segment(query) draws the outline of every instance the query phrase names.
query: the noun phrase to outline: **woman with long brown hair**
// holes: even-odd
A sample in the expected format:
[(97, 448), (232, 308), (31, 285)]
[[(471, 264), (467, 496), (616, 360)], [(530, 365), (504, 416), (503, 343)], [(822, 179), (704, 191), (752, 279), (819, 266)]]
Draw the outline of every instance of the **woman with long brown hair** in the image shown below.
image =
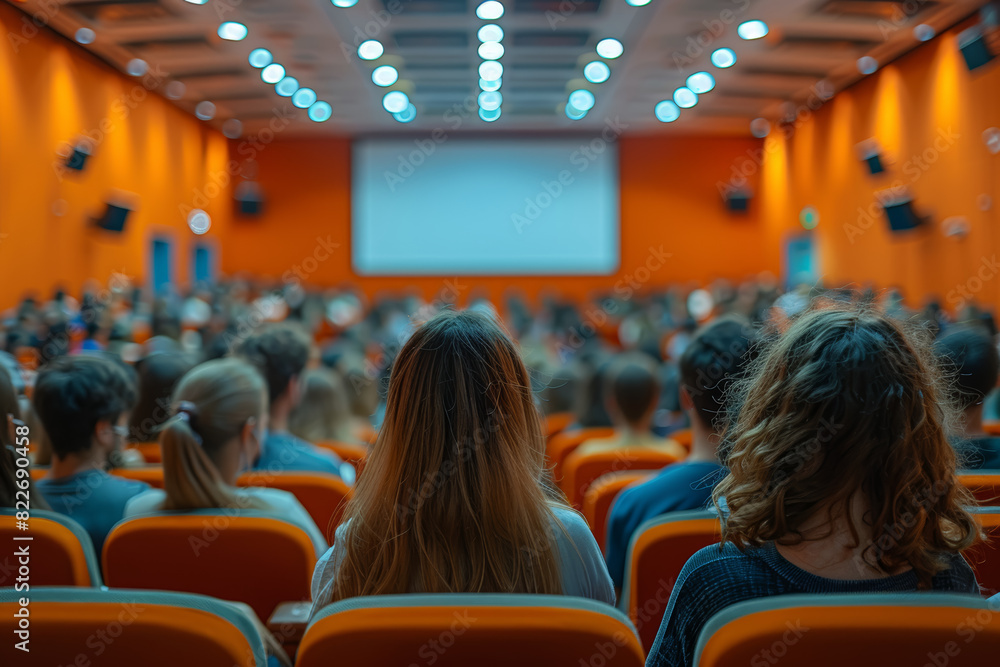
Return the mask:
[(406, 593), (481, 592), (567, 594), (614, 603), (613, 589), (599, 550), (582, 517), (552, 497), (545, 486), (543, 468), (544, 443), (527, 372), (514, 343), (497, 322), (483, 313), (446, 311), (419, 328), (401, 349), (391, 372), (385, 419), (331, 548), (317, 565), (312, 586), (314, 612), (330, 602), (357, 596)]
[(976, 578), (961, 553), (982, 539), (977, 524), (964, 507), (975, 502), (956, 479), (956, 460), (944, 430), (951, 414), (928, 343), (900, 323), (874, 311), (832, 308), (806, 312), (760, 353), (746, 380), (737, 386), (735, 416), (725, 436), (725, 460), (731, 472), (714, 490), (716, 506), (729, 513), (723, 522), (722, 544), (700, 550), (686, 563), (674, 587), (646, 667), (691, 665), (698, 636), (707, 619), (724, 607), (743, 600), (788, 593), (883, 592), (934, 590), (980, 594)]

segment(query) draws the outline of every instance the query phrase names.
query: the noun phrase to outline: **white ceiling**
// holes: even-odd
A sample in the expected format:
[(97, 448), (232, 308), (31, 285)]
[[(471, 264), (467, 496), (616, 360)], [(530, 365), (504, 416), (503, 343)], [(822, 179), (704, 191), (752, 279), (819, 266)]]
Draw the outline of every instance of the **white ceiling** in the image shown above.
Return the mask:
[[(629, 133), (664, 130), (747, 134), (750, 120), (763, 116), (774, 120), (815, 93), (817, 83), (836, 91), (858, 79), (857, 58), (871, 54), (884, 64), (918, 45), (911, 28), (923, 22), (943, 31), (985, 4), (985, 0), (657, 0), (644, 7), (631, 7), (623, 0), (503, 0), (507, 13), (497, 21), (504, 29), (503, 115), (498, 122), (486, 123), (476, 115), (478, 28), (485, 23), (474, 15), (478, 0), (361, 0), (352, 8), (337, 8), (328, 0), (210, 0), (200, 7), (181, 0), (59, 0), (60, 10), (48, 21), (51, 27), (70, 37), (83, 25), (96, 31), (97, 39), (85, 48), (122, 70), (130, 59), (138, 58), (186, 85), (186, 94), (176, 104), (192, 112), (199, 101), (210, 100), (217, 106), (216, 125), (232, 117), (242, 121), (245, 134), (261, 130), (274, 116), (293, 118), (287, 134), (354, 134), (442, 130), (487, 132), (595, 130), (616, 117)], [(275, 92), (248, 63), (248, 53), (257, 46), (269, 49), (290, 74), (333, 106), (333, 118), (317, 124)], [(718, 86), (669, 126), (655, 121), (652, 108), (699, 69), (712, 72)], [(405, 91), (418, 109), (417, 120), (404, 126), (380, 107), (385, 90), (371, 83), (371, 70), (384, 63), (396, 66), (401, 76), (394, 89)], [(594, 45), (605, 36), (620, 39), (626, 47), (623, 57), (609, 62), (612, 78), (598, 86), (583, 80), (583, 65), (597, 58)], [(570, 90), (589, 87), (598, 99), (593, 110), (582, 121), (571, 121), (561, 112)], [(771, 27), (765, 39), (744, 42), (735, 34), (738, 22), (761, 18)], [(231, 20), (247, 24), (250, 36), (240, 42), (226, 42), (216, 35), (219, 23)], [(362, 36), (383, 42), (386, 54), (375, 62), (360, 61), (355, 52)], [(736, 50), (739, 63), (729, 70), (716, 70), (709, 62), (710, 51), (725, 46)], [(43, 11), (55, 0), (29, 0), (11, 3), (28, 11)]]

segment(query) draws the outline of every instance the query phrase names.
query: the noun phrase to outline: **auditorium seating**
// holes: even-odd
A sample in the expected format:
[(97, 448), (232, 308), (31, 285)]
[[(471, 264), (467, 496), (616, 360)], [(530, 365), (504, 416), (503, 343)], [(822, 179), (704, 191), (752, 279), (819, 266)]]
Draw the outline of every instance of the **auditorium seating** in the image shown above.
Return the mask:
[(123, 520), (114, 527), (105, 542), (102, 560), (106, 583), (113, 587), (170, 590), (204, 594), (222, 599), (244, 602), (254, 609), (262, 621), (267, 619), (280, 602), (310, 599), (309, 586), (316, 560), (313, 544), (304, 530), (282, 520), (245, 510), (235, 517), (232, 510), (220, 509), (184, 513), (164, 513)]
[[(0, 512), (0, 541), (4, 546), (3, 556), (0, 560), (0, 587), (14, 586), (18, 577), (19, 559), (15, 554), (22, 545), (29, 548), (30, 586), (67, 586), (96, 587), (102, 585), (98, 558), (90, 537), (83, 527), (71, 518), (52, 511), (32, 509), (27, 522), (27, 530), (19, 529), (14, 509), (2, 508)], [(30, 535), (31, 541), (16, 539)]]
[(607, 534), (607, 523), (611, 508), (618, 494), (626, 488), (650, 478), (654, 473), (647, 471), (630, 471), (611, 472), (602, 475), (589, 485), (583, 499), (582, 512), (590, 527), (599, 546), (603, 553)]
[(152, 441), (154, 442), (133, 443), (126, 448), (138, 451), (141, 455), (146, 463), (152, 465), (154, 464), (158, 465), (162, 464), (162, 451), (158, 441)]
[(996, 664), (1000, 651), (1000, 617), (986, 600), (969, 595), (941, 593), (909, 593), (905, 594), (865, 594), (781, 595), (739, 603), (726, 608), (712, 617), (704, 627), (698, 640), (693, 663), (699, 667), (739, 667), (780, 664), (822, 667), (901, 665), (948, 667), (983, 667)]
[(640, 667), (645, 663), (642, 648), (628, 620), (618, 610), (588, 599), (559, 596), (490, 594), (438, 594), (432, 595), (377, 596), (353, 598), (327, 606), (319, 612), (306, 631), (298, 652), (297, 667), (355, 667), (421, 664), (442, 667), (573, 667), (599, 665), (606, 667)]
[(575, 415), (570, 412), (552, 413), (543, 419), (543, 433), (547, 442), (554, 436), (562, 432), (572, 424), (575, 419)]
[(990, 506), (1000, 505), (1000, 470), (978, 470), (974, 472), (962, 473), (958, 476), (963, 486), (971, 491), (980, 504)]
[(164, 488), (164, 474), (162, 466), (158, 465), (153, 465), (131, 468), (115, 468), (110, 471), (111, 474), (125, 478), (143, 482), (155, 488)]
[(643, 523), (632, 538), (626, 560), (627, 566), (619, 607), (626, 611), (636, 628), (646, 651), (651, 648), (663, 617), (673, 587), (684, 564), (697, 550), (721, 541), (720, 523), (717, 514), (706, 509), (671, 513)]
[(985, 595), (989, 596), (1000, 593), (1000, 507), (974, 508), (973, 512), (975, 517), (986, 533), (987, 537), (987, 543), (976, 547), (966, 552), (966, 558), (975, 571), (977, 580), (983, 590)]
[(607, 438), (612, 437), (615, 433), (612, 427), (591, 428), (575, 429), (561, 432), (552, 437), (546, 445), (546, 457), (552, 472), (553, 480), (558, 483), (563, 478), (563, 465), (566, 457), (570, 454), (584, 442), (590, 439)]
[(985, 432), (989, 435), (996, 436), (1000, 436), (1000, 421), (987, 421), (983, 423), (983, 428)]
[(98, 665), (104, 667), (175, 667), (179, 665), (241, 667), (267, 667), (263, 642), (251, 619), (232, 605), (200, 595), (155, 591), (32, 587), (30, 594), (30, 653), (16, 650), (19, 600), (26, 595), (10, 589), (0, 589), (0, 631), (4, 638), (0, 652), (0, 664), (39, 667)]
[(304, 507), (331, 544), (346, 503), (352, 492), (351, 487), (334, 475), (314, 472), (306, 473), (292, 472), (272, 473), (261, 470), (242, 474), (237, 481), (237, 486), (245, 487), (258, 486), (280, 489), (292, 493)]
[(342, 460), (349, 463), (355, 467), (358, 476), (360, 476), (366, 461), (368, 454), (368, 447), (364, 445), (334, 441), (316, 442), (316, 446), (332, 451)]
[(687, 450), (690, 451), (693, 441), (693, 435), (690, 429), (683, 429), (670, 433), (668, 437), (682, 446)]
[(578, 509), (582, 507), (584, 496), (590, 484), (604, 474), (626, 470), (658, 470), (677, 461), (675, 455), (646, 448), (623, 448), (591, 453), (572, 452), (565, 460), (563, 466), (563, 475), (560, 486), (572, 506)]

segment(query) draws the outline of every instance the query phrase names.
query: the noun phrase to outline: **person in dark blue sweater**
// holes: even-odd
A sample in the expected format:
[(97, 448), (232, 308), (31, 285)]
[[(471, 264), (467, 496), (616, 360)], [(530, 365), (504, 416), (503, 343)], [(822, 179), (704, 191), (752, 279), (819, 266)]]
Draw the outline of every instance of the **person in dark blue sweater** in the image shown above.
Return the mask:
[(353, 484), (355, 472), (351, 465), (343, 462), (331, 451), (323, 450), (287, 431), (289, 415), (301, 398), (300, 379), (308, 364), (311, 352), (310, 340), (302, 330), (287, 324), (269, 326), (245, 340), (238, 349), (238, 355), (257, 367), (267, 382), (269, 398), (269, 429), (262, 444), (260, 455), (253, 469), (273, 472), (300, 471), (323, 472), (339, 476)]
[(983, 409), (986, 396), (996, 387), (1000, 370), (1000, 355), (994, 342), (984, 326), (977, 324), (961, 326), (950, 330), (935, 341), (934, 349), (949, 376), (953, 398), (963, 412), (960, 428), (952, 436), (952, 442), (958, 452), (960, 468), (1000, 470), (1000, 438), (987, 435), (983, 425)]
[(638, 527), (649, 519), (671, 512), (703, 508), (708, 505), (714, 485), (725, 476), (726, 470), (718, 461), (717, 449), (724, 424), (723, 408), (726, 394), (734, 379), (738, 377), (754, 353), (755, 335), (748, 320), (727, 315), (701, 328), (680, 357), (680, 401), (690, 420), (692, 433), (691, 454), (683, 461), (666, 467), (650, 480), (625, 490), (615, 499), (609, 516), (606, 546), (606, 562), (613, 581), (618, 590), (622, 588), (628, 547)]
[(717, 507), (724, 499), (728, 514), (723, 522), (722, 543), (698, 551), (684, 566), (673, 589), (658, 635), (647, 659), (646, 667), (691, 666), (698, 637), (709, 617), (739, 601), (789, 593), (832, 593), (937, 590), (979, 595), (979, 586), (961, 553), (982, 540), (980, 529), (965, 507), (975, 501), (956, 480), (956, 458), (943, 429), (945, 405), (937, 391), (933, 354), (920, 338), (908, 334), (901, 323), (874, 312), (835, 308), (806, 312), (770, 344), (735, 391), (735, 420), (727, 431), (721, 452), (731, 472), (713, 491)]

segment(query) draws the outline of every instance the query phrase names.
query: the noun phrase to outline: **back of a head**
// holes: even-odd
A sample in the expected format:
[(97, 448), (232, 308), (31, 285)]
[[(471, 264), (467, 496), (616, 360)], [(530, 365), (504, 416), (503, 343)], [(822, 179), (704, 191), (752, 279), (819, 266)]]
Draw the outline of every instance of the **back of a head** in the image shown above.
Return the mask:
[(323, 368), (307, 371), (303, 376), (301, 399), (289, 415), (289, 429), (291, 433), (309, 442), (334, 441), (345, 441), (350, 439), (351, 419), (349, 403), (344, 383), (336, 372)]
[(125, 364), (99, 355), (82, 355), (57, 358), (44, 366), (38, 374), (32, 396), (33, 407), (49, 438), (54, 455), (61, 458), (90, 450), (93, 433), (99, 421), (114, 421), (131, 409), (137, 399), (134, 374)]
[(11, 441), (8, 426), (8, 418), (20, 420), (20, 410), (16, 392), (11, 378), (6, 368), (0, 367), (0, 421), (0, 466), (0, 507), (14, 507), (18, 488), (14, 448), (17, 436), (15, 432), (15, 441)]
[(345, 555), (335, 586), (337, 599), (358, 595), (414, 592), (560, 592), (561, 586), (549, 536), (551, 514), (541, 485), (544, 444), (526, 370), (516, 348), (501, 326), (485, 314), (445, 311), (417, 330), (402, 348), (392, 367), (385, 420), (344, 518), (349, 521)]
[(186, 354), (174, 352), (153, 353), (137, 364), (139, 390), (137, 403), (130, 416), (129, 437), (134, 442), (147, 442), (155, 440), (158, 428), (169, 416), (169, 401), (177, 383), (194, 365), (193, 360)]
[(726, 420), (727, 396), (734, 381), (742, 377), (748, 364), (752, 361), (756, 353), (757, 336), (747, 319), (731, 315), (715, 320), (698, 330), (679, 359), (680, 380), (695, 408), (698, 417), (705, 426), (714, 431), (721, 431)]
[(256, 366), (267, 382), (269, 399), (272, 403), (286, 392), (292, 379), (302, 374), (309, 362), (311, 346), (308, 336), (297, 326), (286, 324), (267, 325), (262, 331), (251, 336), (239, 346), (237, 354)]
[[(165, 490), (168, 497), (164, 509), (189, 509), (237, 506), (237, 501), (222, 478), (217, 463), (227, 447), (237, 438), (248, 423), (259, 426), (266, 417), (267, 407), (266, 385), (258, 371), (240, 358), (228, 358), (205, 362), (192, 369), (179, 381), (172, 398), (172, 417), (162, 425), (159, 442), (162, 448)], [(243, 467), (247, 468), (254, 462), (243, 461)]]
[(644, 353), (632, 352), (619, 355), (610, 365), (607, 372), (605, 394), (613, 405), (613, 413), (617, 413), (627, 425), (638, 425), (655, 410), (660, 390), (658, 371), (655, 360)]
[(952, 396), (960, 409), (965, 410), (982, 403), (987, 395), (996, 387), (1000, 370), (1000, 355), (995, 344), (984, 328), (977, 326), (963, 326), (951, 329), (935, 341), (934, 350), (951, 382)]
[(726, 434), (730, 475), (715, 490), (717, 500), (724, 496), (729, 511), (724, 538), (742, 546), (777, 539), (801, 540), (800, 526), (821, 511), (850, 518), (851, 502), (861, 497), (868, 506), (866, 522), (872, 530), (872, 543), (865, 545), (865, 562), (883, 572), (892, 572), (903, 566), (912, 566), (923, 588), (929, 586), (932, 575), (946, 566), (942, 552), (958, 552), (974, 542), (978, 533), (973, 519), (961, 506), (972, 499), (956, 483), (954, 454), (945, 437), (946, 406), (939, 401), (938, 378), (928, 342), (904, 329), (904, 324), (873, 311), (841, 307), (806, 312), (764, 350), (738, 389), (739, 413)]

